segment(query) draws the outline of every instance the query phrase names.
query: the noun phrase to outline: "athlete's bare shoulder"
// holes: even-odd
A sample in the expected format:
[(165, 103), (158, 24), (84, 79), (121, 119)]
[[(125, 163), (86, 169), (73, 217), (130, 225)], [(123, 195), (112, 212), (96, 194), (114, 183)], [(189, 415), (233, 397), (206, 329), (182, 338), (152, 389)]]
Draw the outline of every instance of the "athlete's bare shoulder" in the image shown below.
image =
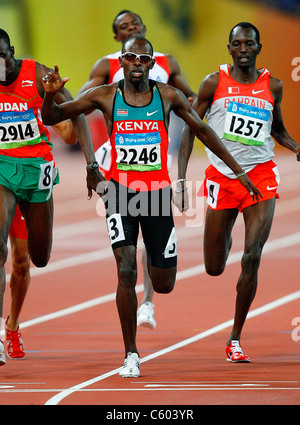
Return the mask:
[(219, 81), (219, 71), (217, 71), (207, 75), (203, 80), (200, 87), (204, 88), (207, 90), (215, 92), (217, 88)]
[(36, 75), (37, 79), (40, 78), (44, 77), (47, 72), (54, 72), (54, 70), (53, 69), (38, 62), (35, 63)]
[(90, 75), (90, 80), (95, 79), (100, 79), (103, 81), (107, 82), (108, 80), (109, 75), (110, 71), (110, 63), (109, 58), (105, 56), (97, 60), (94, 64), (91, 70)]
[(160, 91), (163, 90), (168, 90), (168, 88), (174, 88), (174, 87), (166, 83), (161, 82), (157, 81), (155, 82), (157, 86)]
[(282, 81), (279, 79), (271, 75), (270, 76), (269, 81), (270, 79), (270, 84), (278, 85), (282, 85)]
[(38, 62), (36, 62), (35, 65), (36, 77), (37, 83), (40, 82), (41, 82), (42, 78), (49, 72), (55, 73), (54, 72), (54, 68), (55, 67), (51, 68), (45, 65)]
[(54, 73), (54, 69), (50, 68), (49, 67), (38, 62), (35, 63), (35, 67), (36, 83), (37, 89), (41, 97), (43, 97), (44, 93), (44, 89), (42, 83), (42, 78), (49, 72), (50, 72)]
[(269, 81), (270, 85), (270, 89), (272, 94), (275, 101), (278, 100), (280, 100), (282, 96), (282, 88), (283, 86), (282, 81), (275, 77), (271, 76), (270, 77)]
[(275, 77), (271, 76), (270, 76), (269, 80), (270, 82), (270, 87), (271, 85), (273, 89), (278, 89), (282, 88), (282, 81), (279, 79)]
[(160, 82), (156, 82), (158, 88), (162, 96), (163, 97), (167, 97), (171, 99), (181, 95), (182, 94), (183, 96), (183, 93), (178, 89), (168, 84), (167, 84)]
[(78, 96), (78, 98), (84, 96), (99, 97), (97, 96), (105, 97), (109, 97), (114, 95), (118, 86), (118, 83), (113, 83), (111, 84), (104, 84), (100, 86), (93, 87), (87, 90)]
[(217, 71), (218, 72), (211, 73), (206, 76), (201, 83), (199, 89), (198, 94), (196, 99), (196, 103), (203, 104), (201, 103), (206, 102), (207, 107), (212, 103), (214, 96), (218, 86), (219, 80), (219, 72)]

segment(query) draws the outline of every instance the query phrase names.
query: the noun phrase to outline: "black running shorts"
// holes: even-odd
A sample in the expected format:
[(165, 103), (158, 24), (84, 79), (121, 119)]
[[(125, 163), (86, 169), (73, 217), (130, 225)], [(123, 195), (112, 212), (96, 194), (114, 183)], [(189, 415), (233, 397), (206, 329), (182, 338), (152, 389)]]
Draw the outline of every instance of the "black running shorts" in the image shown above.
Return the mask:
[(108, 231), (112, 247), (114, 249), (124, 246), (134, 245), (136, 248), (140, 225), (147, 254), (147, 259), (149, 264), (155, 267), (162, 268), (169, 268), (177, 266), (177, 240), (175, 230), (171, 204), (172, 192), (171, 186), (162, 189), (151, 191), (135, 191), (112, 180), (108, 184), (108, 191), (105, 197), (106, 215)]

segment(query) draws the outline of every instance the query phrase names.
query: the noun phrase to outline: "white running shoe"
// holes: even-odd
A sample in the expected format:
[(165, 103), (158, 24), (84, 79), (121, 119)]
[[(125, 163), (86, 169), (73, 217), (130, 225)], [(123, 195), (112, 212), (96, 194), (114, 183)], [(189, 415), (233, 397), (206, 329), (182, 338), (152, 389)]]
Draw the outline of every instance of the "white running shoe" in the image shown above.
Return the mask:
[(1, 340), (0, 342), (0, 366), (2, 366), (6, 364), (5, 351), (4, 346)]
[(139, 308), (137, 314), (137, 325), (140, 326), (147, 327), (151, 329), (155, 328), (157, 324), (154, 318), (154, 304), (151, 302), (144, 302)]
[(119, 375), (122, 377), (136, 378), (140, 376), (140, 359), (137, 353), (134, 353), (128, 352), (127, 357), (124, 362), (124, 367), (120, 370)]

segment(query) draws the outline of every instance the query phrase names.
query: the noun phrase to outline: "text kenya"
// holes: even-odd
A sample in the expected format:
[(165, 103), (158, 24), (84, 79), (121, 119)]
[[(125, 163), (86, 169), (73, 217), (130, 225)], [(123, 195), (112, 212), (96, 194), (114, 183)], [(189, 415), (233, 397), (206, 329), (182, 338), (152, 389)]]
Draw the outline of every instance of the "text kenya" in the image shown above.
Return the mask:
[(158, 122), (154, 121), (123, 121), (119, 122), (116, 122), (117, 127), (117, 131), (136, 131), (136, 130), (144, 132), (145, 131), (159, 131), (159, 129)]

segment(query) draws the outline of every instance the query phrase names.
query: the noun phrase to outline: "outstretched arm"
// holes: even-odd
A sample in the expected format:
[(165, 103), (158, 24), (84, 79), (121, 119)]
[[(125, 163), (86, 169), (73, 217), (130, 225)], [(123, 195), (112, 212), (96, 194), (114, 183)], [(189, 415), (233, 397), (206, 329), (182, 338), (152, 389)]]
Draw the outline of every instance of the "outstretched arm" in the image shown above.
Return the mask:
[[(182, 211), (186, 211), (189, 207), (188, 196), (185, 185), (186, 175), (188, 163), (193, 149), (195, 134), (190, 127), (186, 124), (183, 129), (180, 141), (178, 153), (178, 172), (177, 191), (175, 197), (176, 206)], [(218, 73), (208, 75), (201, 84), (195, 100), (193, 103), (193, 107), (202, 120), (205, 114), (213, 99), (213, 95), (218, 85)]]
[(71, 120), (67, 120), (56, 124), (52, 126), (52, 127), (59, 136), (63, 139), (65, 143), (71, 145), (75, 145), (77, 142), (77, 137)]
[(271, 134), (278, 143), (283, 146), (295, 153), (297, 161), (300, 161), (300, 146), (290, 135), (284, 125), (281, 109), (282, 91), (282, 85), (281, 81), (275, 78), (270, 78), (270, 87), (274, 100), (273, 121)]
[(180, 140), (178, 152), (178, 179), (176, 183), (176, 186), (174, 199), (174, 203), (180, 211), (187, 211), (189, 208), (189, 199), (186, 186), (186, 175), (188, 163), (193, 149), (194, 143), (194, 134), (190, 127), (186, 124), (183, 128)]

